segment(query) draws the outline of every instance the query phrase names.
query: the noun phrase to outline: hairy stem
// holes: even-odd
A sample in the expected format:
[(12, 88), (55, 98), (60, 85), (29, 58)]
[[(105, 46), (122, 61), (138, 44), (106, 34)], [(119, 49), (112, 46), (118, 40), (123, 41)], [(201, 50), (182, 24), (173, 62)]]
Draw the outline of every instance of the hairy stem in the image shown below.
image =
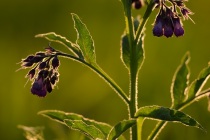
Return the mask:
[[(139, 38), (143, 31), (145, 25), (152, 11), (154, 3), (152, 0), (151, 1), (149, 4), (145, 13), (142, 21), (136, 33), (136, 36), (134, 33), (134, 29), (131, 12), (131, 0), (122, 0), (123, 5), (124, 9), (125, 18), (126, 30), (126, 34), (129, 40), (130, 56), (130, 67), (129, 71), (130, 81), (130, 97), (129, 112), (129, 116), (130, 118), (134, 118), (134, 116), (138, 107), (138, 71), (139, 71), (138, 67), (137, 52), (136, 54), (137, 49), (136, 49)], [(131, 132), (131, 140), (136, 140), (141, 137), (137, 132), (137, 127), (136, 125), (132, 127)]]

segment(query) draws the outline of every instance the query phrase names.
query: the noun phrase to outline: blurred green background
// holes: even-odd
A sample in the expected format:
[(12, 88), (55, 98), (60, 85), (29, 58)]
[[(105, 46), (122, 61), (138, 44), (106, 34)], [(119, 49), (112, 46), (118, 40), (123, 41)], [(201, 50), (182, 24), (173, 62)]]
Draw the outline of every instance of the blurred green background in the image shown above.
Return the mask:
[[(42, 50), (47, 46), (49, 42), (43, 39), (33, 38), (36, 34), (49, 32), (53, 31), (67, 37), (72, 41), (76, 40), (76, 35), (70, 13), (75, 13), (79, 15), (90, 31), (94, 39), (96, 48), (97, 61), (102, 68), (126, 91), (128, 91), (128, 78), (127, 71), (120, 61), (120, 38), (125, 26), (123, 16), (121, 3), (117, 0), (82, 0), (78, 1), (60, 0), (20, 0), (16, 1), (8, 0), (2, 0), (0, 6), (0, 48), (1, 56), (0, 63), (1, 67), (0, 72), (0, 140), (24, 140), (22, 131), (16, 127), (20, 124), (30, 126), (45, 126), (44, 134), (46, 139), (55, 140), (62, 140), (67, 139), (76, 140), (80, 137), (78, 132), (70, 131), (65, 127), (57, 123), (37, 115), (38, 111), (49, 109), (55, 109), (78, 113), (95, 120), (106, 122), (113, 125), (122, 120), (127, 118), (127, 110), (124, 104), (105, 82), (89, 69), (75, 62), (61, 58), (60, 77), (60, 81), (54, 91), (45, 98), (39, 98), (31, 94), (30, 90), (31, 82), (24, 87), (27, 80), (23, 77), (27, 74), (27, 70), (23, 70), (15, 72), (19, 67), (17, 64), (20, 60), (28, 55)], [(210, 21), (208, 14), (210, 12), (209, 1), (190, 1), (186, 4), (195, 13), (192, 17), (196, 24), (194, 24), (190, 21), (184, 21), (185, 35), (179, 38), (174, 37), (167, 39), (163, 37), (159, 38), (153, 36), (151, 31), (156, 11), (152, 14), (147, 26), (145, 43), (146, 59), (139, 76), (139, 96), (140, 106), (156, 104), (169, 107), (171, 103), (170, 98), (170, 84), (175, 70), (186, 51), (190, 51), (192, 57), (190, 65), (192, 74), (190, 79), (193, 80), (198, 74), (201, 69), (206, 66), (210, 58), (209, 38), (210, 27), (209, 29)], [(207, 110), (207, 100), (204, 99), (183, 110), (199, 121), (205, 128), (209, 132), (205, 133), (195, 128), (186, 127), (179, 124), (168, 124), (159, 137), (160, 140), (181, 140), (185, 139), (196, 140), (206, 140), (210, 139), (210, 114)], [(147, 136), (156, 122), (154, 121), (146, 121), (144, 125), (143, 138)], [(65, 51), (60, 45), (54, 43), (50, 44), (57, 49)], [(139, 11), (134, 10), (135, 15), (141, 14), (146, 8)]]

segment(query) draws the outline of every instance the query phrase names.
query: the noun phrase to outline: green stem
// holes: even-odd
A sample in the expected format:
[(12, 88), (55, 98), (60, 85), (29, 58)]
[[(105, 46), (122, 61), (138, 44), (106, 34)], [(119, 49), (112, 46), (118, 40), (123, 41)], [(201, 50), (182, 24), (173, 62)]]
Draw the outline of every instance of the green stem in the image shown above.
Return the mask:
[(138, 136), (138, 140), (141, 140), (142, 138), (142, 134), (141, 136), (143, 123), (145, 118), (143, 117), (138, 117), (137, 120), (137, 124)]
[[(144, 27), (152, 11), (154, 4), (152, 0), (151, 1), (148, 6), (146, 11), (143, 17), (143, 19), (136, 33), (136, 38), (134, 34), (134, 29), (131, 12), (131, 0), (122, 0), (125, 15), (126, 33), (128, 37), (129, 41), (130, 53), (130, 68), (129, 72), (130, 80), (130, 97), (129, 112), (129, 116), (130, 118), (134, 118), (134, 116), (138, 107), (138, 65), (136, 49), (137, 44), (141, 34), (142, 34)], [(137, 127), (136, 125), (132, 127), (131, 132), (131, 140), (137, 140)]]
[[(129, 117), (130, 119), (134, 118), (135, 113), (137, 109), (138, 104), (137, 101), (137, 81), (137, 71), (136, 54), (136, 48), (134, 42), (134, 29), (131, 12), (131, 0), (122, 0), (123, 5), (124, 9), (125, 18), (126, 30), (126, 34), (128, 38), (129, 42), (130, 54), (130, 68), (129, 72), (130, 80), (130, 92), (129, 90), (130, 96), (129, 111)], [(130, 139), (133, 140), (137, 140), (137, 127), (136, 125), (132, 127), (130, 133), (131, 134)]]
[[(209, 89), (202, 91), (194, 98), (190, 100), (188, 100), (178, 107), (176, 108), (172, 107), (172, 109), (181, 110), (182, 110), (196, 101), (204, 97), (205, 97), (210, 94), (210, 87)], [(148, 138), (148, 140), (155, 140), (160, 133), (167, 123), (166, 121), (160, 121), (156, 126)]]
[(109, 75), (105, 73), (99, 66), (95, 64), (96, 65), (92, 65), (77, 57), (64, 53), (58, 52), (60, 53), (56, 53), (56, 55), (59, 55), (64, 57), (69, 58), (84, 64), (87, 66), (103, 78), (110, 86), (111, 87), (115, 90), (117, 94), (121, 97), (126, 104), (127, 106), (130, 102), (129, 99), (124, 91), (119, 87), (115, 81), (108, 76)]
[(137, 30), (136, 33), (135, 43), (137, 43), (144, 30), (144, 28), (150, 16), (150, 15), (152, 12), (154, 8), (154, 0), (150, 0), (150, 1), (145, 12), (142, 20), (140, 25)]

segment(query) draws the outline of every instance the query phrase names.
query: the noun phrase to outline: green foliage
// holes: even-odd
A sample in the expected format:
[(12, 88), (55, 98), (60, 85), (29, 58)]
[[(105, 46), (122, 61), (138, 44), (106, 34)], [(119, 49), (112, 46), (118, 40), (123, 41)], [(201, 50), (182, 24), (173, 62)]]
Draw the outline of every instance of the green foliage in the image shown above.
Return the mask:
[(24, 135), (27, 140), (44, 140), (43, 131), (44, 128), (42, 127), (31, 127), (20, 125), (19, 124), (18, 128), (23, 130), (24, 131)]
[(181, 62), (181, 63), (177, 69), (173, 78), (171, 89), (172, 105), (172, 106), (176, 107), (175, 106), (179, 105), (185, 101), (186, 97), (185, 91), (188, 86), (189, 81), (189, 77), (190, 73), (188, 65), (190, 59), (190, 55), (191, 54), (187, 53), (186, 54), (183, 58)]
[(72, 17), (74, 22), (74, 26), (77, 32), (77, 40), (76, 42), (79, 46), (82, 51), (83, 54), (86, 61), (90, 63), (96, 63), (96, 58), (94, 44), (92, 37), (89, 32), (86, 26), (76, 14), (72, 14)]
[(130, 69), (131, 63), (137, 63), (135, 64), (137, 67), (137, 69), (141, 69), (140, 68), (144, 59), (144, 55), (143, 44), (144, 46), (143, 42), (144, 44), (143, 40), (143, 36), (141, 37), (139, 41), (135, 47), (135, 60), (133, 61), (131, 61), (131, 47), (129, 47), (129, 40), (127, 35), (123, 35), (121, 45), (121, 57), (124, 64), (129, 71)]
[(39, 112), (39, 114), (49, 118), (53, 120), (61, 123), (66, 125), (70, 128), (76, 130), (78, 130), (89, 137), (89, 138), (94, 139), (98, 138), (99, 139), (105, 139), (109, 133), (112, 127), (109, 125), (105, 123), (98, 122), (84, 117), (81, 115), (73, 113), (66, 113), (62, 111), (52, 110), (47, 110)]
[(178, 122), (188, 126), (192, 126), (198, 128), (202, 130), (204, 130), (204, 128), (194, 119), (188, 115), (180, 111), (164, 107), (160, 106), (147, 106), (139, 108), (135, 115), (137, 117), (145, 117), (149, 119), (154, 119), (166, 121), (173, 122)]
[(134, 125), (136, 125), (136, 120), (134, 119), (132, 120), (125, 120), (120, 122), (113, 127), (110, 132), (108, 136), (107, 140), (114, 140), (116, 139), (123, 140), (123, 138), (119, 138), (122, 133), (124, 132)]
[(81, 51), (77, 44), (75, 44), (70, 41), (64, 37), (60, 35), (55, 34), (57, 33), (51, 32), (50, 33), (40, 34), (39, 34), (34, 37), (39, 37), (44, 38), (50, 41), (59, 43), (65, 46), (76, 55), (81, 59), (83, 59), (83, 56)]
[(123, 63), (129, 71), (130, 65), (130, 50), (128, 36), (127, 35), (123, 35), (121, 41), (122, 39), (121, 44), (121, 58), (123, 62)]
[(210, 65), (209, 65), (201, 71), (197, 78), (198, 79), (196, 79), (191, 83), (186, 92), (186, 93), (188, 96), (187, 102), (188, 101), (193, 100), (196, 96), (197, 95), (200, 93), (203, 87), (206, 83), (210, 76)]

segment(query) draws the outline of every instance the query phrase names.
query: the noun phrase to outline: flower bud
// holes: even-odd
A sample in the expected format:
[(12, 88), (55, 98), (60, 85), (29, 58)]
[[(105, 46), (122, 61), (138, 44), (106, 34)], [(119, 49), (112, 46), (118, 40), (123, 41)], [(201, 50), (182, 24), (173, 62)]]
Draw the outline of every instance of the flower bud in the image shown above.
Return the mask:
[(28, 72), (27, 77), (28, 75), (30, 79), (33, 79), (34, 76), (36, 71), (35, 69), (32, 69)]
[(50, 93), (52, 92), (52, 86), (49, 80), (49, 78), (47, 78), (45, 82), (47, 91)]
[(30, 55), (28, 56), (26, 57), (28, 58), (23, 59), (22, 62), (31, 62), (31, 61), (34, 57), (34, 55)]
[(39, 66), (39, 69), (43, 69), (46, 68), (47, 64), (46, 62), (41, 62)]
[(33, 63), (37, 63), (42, 61), (43, 60), (45, 56), (36, 55), (33, 59), (32, 58)]
[(57, 55), (52, 59), (52, 63), (53, 69), (56, 69), (59, 65), (60, 63), (58, 58)]

